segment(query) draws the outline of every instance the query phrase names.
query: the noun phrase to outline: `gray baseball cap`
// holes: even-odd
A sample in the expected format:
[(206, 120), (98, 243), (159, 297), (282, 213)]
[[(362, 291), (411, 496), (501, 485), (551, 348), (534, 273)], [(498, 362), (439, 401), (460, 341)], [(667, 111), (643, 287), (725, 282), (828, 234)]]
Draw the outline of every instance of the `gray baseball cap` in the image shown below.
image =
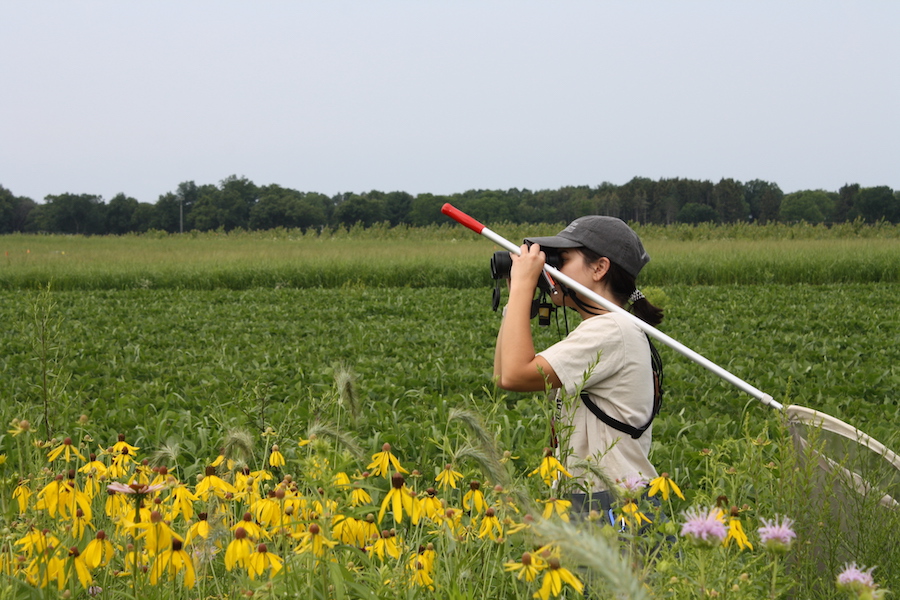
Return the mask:
[(556, 236), (527, 238), (526, 242), (533, 242), (543, 246), (562, 249), (584, 247), (616, 263), (636, 278), (641, 270), (650, 260), (637, 234), (622, 220), (614, 217), (593, 215), (577, 218)]

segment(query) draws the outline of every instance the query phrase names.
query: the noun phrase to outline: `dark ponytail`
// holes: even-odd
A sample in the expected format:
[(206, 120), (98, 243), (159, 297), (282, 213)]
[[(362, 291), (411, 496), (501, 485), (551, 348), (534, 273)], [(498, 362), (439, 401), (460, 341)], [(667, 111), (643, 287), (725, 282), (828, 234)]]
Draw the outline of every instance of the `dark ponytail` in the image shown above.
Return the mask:
[[(605, 277), (611, 292), (621, 306), (626, 306), (631, 300), (631, 295), (636, 291), (636, 279), (621, 266), (610, 260), (610, 267)], [(637, 317), (655, 327), (662, 322), (664, 315), (662, 309), (652, 304), (646, 298), (642, 297), (631, 302), (631, 312)], [(577, 251), (581, 252), (588, 264), (596, 263), (603, 256), (581, 246)]]

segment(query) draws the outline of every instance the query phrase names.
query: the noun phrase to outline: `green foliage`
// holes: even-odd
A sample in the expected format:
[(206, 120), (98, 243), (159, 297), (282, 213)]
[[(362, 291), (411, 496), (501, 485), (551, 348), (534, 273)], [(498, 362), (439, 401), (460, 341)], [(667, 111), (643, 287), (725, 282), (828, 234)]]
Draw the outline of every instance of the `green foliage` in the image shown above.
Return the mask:
[(790, 223), (803, 221), (807, 223), (816, 224), (831, 221), (835, 208), (835, 202), (831, 195), (822, 190), (798, 192), (786, 195), (782, 202), (780, 210), (780, 220)]

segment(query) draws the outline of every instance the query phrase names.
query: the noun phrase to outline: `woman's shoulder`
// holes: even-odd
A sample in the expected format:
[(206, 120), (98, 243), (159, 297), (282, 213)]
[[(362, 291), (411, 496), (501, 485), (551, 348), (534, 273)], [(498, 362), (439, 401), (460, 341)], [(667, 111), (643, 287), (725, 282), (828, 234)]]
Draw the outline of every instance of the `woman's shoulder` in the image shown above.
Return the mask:
[(644, 340), (645, 334), (638, 324), (630, 316), (618, 313), (607, 313), (583, 320), (573, 332), (578, 331), (579, 335), (601, 338), (613, 343), (631, 343)]

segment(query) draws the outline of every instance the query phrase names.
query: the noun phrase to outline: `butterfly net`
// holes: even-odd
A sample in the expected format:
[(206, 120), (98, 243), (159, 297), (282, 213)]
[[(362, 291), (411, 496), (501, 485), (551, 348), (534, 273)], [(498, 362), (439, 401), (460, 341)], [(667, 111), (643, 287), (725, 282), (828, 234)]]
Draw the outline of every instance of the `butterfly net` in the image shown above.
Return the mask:
[(802, 406), (792, 405), (785, 409), (790, 431), (799, 455), (814, 463), (823, 474), (819, 479), (826, 492), (847, 496), (848, 492), (877, 500), (881, 506), (900, 511), (900, 456), (878, 441), (856, 428), (832, 416)]

